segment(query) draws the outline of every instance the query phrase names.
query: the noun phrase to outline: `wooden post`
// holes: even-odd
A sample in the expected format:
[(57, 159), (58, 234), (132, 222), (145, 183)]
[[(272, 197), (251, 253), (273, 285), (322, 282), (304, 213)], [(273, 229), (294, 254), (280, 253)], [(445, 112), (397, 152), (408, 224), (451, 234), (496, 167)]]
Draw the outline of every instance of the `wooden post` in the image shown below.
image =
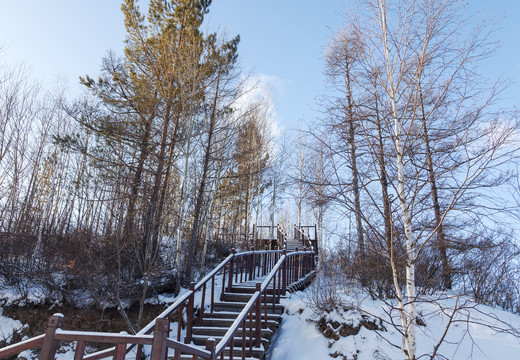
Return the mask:
[(275, 270), (273, 280), (273, 298), (272, 305), (273, 315), (275, 312), (275, 304), (276, 298), (278, 291), (277, 285), (276, 283), (277, 277), (277, 273)]
[(220, 301), (223, 301), (223, 298), (224, 292), (226, 288), (225, 280), (226, 278), (226, 270), (228, 266), (226, 265), (224, 265), (223, 270), (222, 282), (222, 286), (220, 296)]
[(165, 360), (167, 355), (167, 345), (166, 341), (168, 337), (168, 323), (167, 319), (157, 318), (155, 321), (153, 336), (153, 340), (150, 358), (150, 360)]
[(208, 350), (211, 354), (211, 360), (216, 360), (215, 351), (216, 353), (216, 340), (213, 338), (208, 338), (206, 342), (206, 350)]
[[(261, 330), (262, 326), (261, 321), (261, 298), (262, 294), (260, 292), (260, 294), (255, 305), (255, 348), (259, 348), (261, 344)], [(259, 292), (261, 291), (261, 283), (256, 282), (256, 291)], [(267, 323), (267, 318), (266, 321)]]
[(253, 245), (256, 246), (257, 246), (257, 241), (256, 226), (254, 223), (252, 227), (253, 235)]
[(228, 284), (227, 291), (230, 292), (231, 292), (233, 279), (234, 267), (235, 249), (232, 249), (231, 252), (233, 256), (232, 257), (230, 260), (229, 267)]
[(268, 247), (266, 244), (265, 249), (266, 253), (264, 255), (263, 272), (262, 276), (267, 274), (267, 267), (268, 255), (267, 250), (268, 252)]
[[(229, 345), (230, 350), (229, 357), (230, 360), (233, 360), (233, 353), (234, 341), (235, 335), (232, 335), (231, 338)], [(224, 352), (222, 352), (222, 356), (221, 359), (224, 359)]]
[(56, 351), (57, 350), (58, 342), (54, 340), (55, 336), (56, 330), (62, 328), (64, 321), (64, 315), (57, 313), (50, 317), (41, 349), (39, 360), (54, 360)]
[[(240, 283), (244, 282), (243, 281), (244, 267), (244, 260), (245, 256), (244, 255), (240, 257), (241, 261), (240, 262)], [(235, 281), (237, 281), (237, 277), (235, 277)]]
[(202, 326), (202, 324), (204, 312), (205, 303), (206, 287), (207, 282), (205, 282), (203, 286), (202, 293), (201, 303), (200, 312), (199, 322), (199, 326)]
[(186, 344), (190, 343), (192, 338), (193, 317), (194, 313), (194, 292), (193, 294), (195, 283), (191, 281), (189, 288), (189, 290), (191, 293), (188, 299), (187, 318), (187, 325), (185, 341)]
[(211, 281), (211, 297), (210, 312), (213, 313), (214, 304), (215, 286), (215, 276), (212, 276)]
[(249, 356), (251, 359), (253, 352), (253, 307), (251, 307), (249, 311)]
[(282, 269), (278, 269), (277, 271), (278, 275), (277, 298), (277, 303), (279, 303), (282, 290)]
[(294, 281), (299, 281), (301, 275), (300, 268), (301, 266), (300, 255), (296, 255), (296, 260), (295, 258), (296, 264), (295, 268), (296, 270), (296, 280)]
[(140, 360), (142, 358), (143, 350), (143, 345), (141, 344), (140, 344), (137, 346), (136, 355), (135, 359), (137, 360)]
[(119, 343), (117, 344), (116, 345), (116, 351), (114, 356), (114, 360), (125, 360), (126, 352), (126, 344), (124, 343)]
[(282, 265), (282, 295), (286, 295), (287, 283), (287, 265), (286, 250), (284, 249), (282, 253), (283, 258), (284, 256), (284, 261)]
[(267, 291), (264, 291), (264, 295), (263, 293), (264, 299), (264, 314), (265, 328), (269, 327), (268, 326), (268, 322), (267, 321), (268, 317), (267, 306)]
[(242, 325), (242, 340), (241, 359), (244, 360), (245, 360), (246, 354), (246, 326), (247, 316), (245, 316)]
[[(84, 357), (84, 353), (86, 345), (85, 341), (77, 341), (76, 347), (74, 355), (74, 360), (82, 360)], [(136, 359), (138, 359), (137, 356)]]
[(249, 270), (249, 281), (251, 281), (254, 277), (255, 273), (254, 268), (255, 270), (255, 259), (256, 261), (255, 248), (253, 247), (252, 246), (251, 250), (253, 253), (251, 256), (251, 260)]

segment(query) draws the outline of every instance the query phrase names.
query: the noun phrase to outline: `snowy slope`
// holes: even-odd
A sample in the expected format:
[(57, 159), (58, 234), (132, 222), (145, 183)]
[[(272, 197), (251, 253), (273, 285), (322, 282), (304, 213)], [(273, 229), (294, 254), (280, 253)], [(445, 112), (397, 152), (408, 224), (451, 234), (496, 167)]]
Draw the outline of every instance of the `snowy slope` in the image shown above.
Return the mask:
[[(268, 360), (330, 359), (329, 353), (340, 359), (354, 359), (358, 360), (379, 359), (404, 359), (405, 355), (401, 352), (402, 340), (399, 331), (400, 322), (397, 311), (392, 309), (394, 304), (372, 299), (359, 290), (338, 294), (341, 299), (341, 305), (331, 312), (318, 315), (309, 307), (309, 289), (304, 292), (297, 292), (283, 302), (287, 310), (276, 340), (269, 349)], [(438, 349), (436, 359), (520, 359), (520, 316), (486, 306), (479, 305), (466, 298), (459, 297), (455, 296), (430, 296), (421, 298), (418, 307), (420, 317), (425, 326), (418, 326), (418, 358), (429, 359), (436, 346), (444, 335), (444, 340)], [(354, 328), (367, 319), (383, 326), (385, 330), (368, 330), (365, 326), (361, 326), (357, 335), (339, 336), (341, 328), (347, 329)], [(332, 331), (336, 330), (338, 340), (328, 339), (318, 329), (317, 324), (323, 316), (327, 320), (328, 326)]]
[(16, 333), (20, 334), (27, 325), (22, 324), (20, 321), (9, 318), (3, 315), (3, 310), (4, 309), (0, 308), (0, 341), (4, 342), (8, 344), (12, 343), (13, 339), (13, 335)]

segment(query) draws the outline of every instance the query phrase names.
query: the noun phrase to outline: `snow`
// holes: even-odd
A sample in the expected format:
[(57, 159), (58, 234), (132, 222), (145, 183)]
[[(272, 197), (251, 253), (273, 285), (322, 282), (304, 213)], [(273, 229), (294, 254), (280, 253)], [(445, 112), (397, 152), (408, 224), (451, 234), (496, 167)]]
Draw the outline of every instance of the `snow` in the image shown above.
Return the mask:
[(46, 298), (46, 293), (43, 287), (36, 284), (31, 284), (21, 283), (14, 286), (9, 286), (2, 284), (2, 287), (0, 289), (0, 299), (3, 301), (4, 305), (9, 305), (15, 303), (21, 305), (29, 303), (36, 304), (42, 303)]
[(3, 310), (4, 309), (0, 308), (0, 341), (4, 341), (8, 344), (12, 342), (12, 337), (14, 333), (19, 333), (28, 326), (23, 324), (19, 321), (3, 316)]
[[(338, 292), (340, 303), (330, 312), (317, 313), (311, 309), (310, 302), (312, 288), (305, 291), (295, 293), (283, 301), (286, 311), (274, 342), (269, 349), (266, 359), (271, 360), (331, 359), (331, 355), (337, 355), (337, 359), (354, 359), (358, 360), (379, 359), (405, 359), (405, 354), (401, 351), (402, 343), (399, 315), (394, 301), (373, 300), (359, 289), (352, 289), (347, 292)], [(429, 358), (447, 329), (444, 340), (438, 348), (436, 359), (518, 359), (520, 351), (520, 316), (499, 309), (477, 304), (470, 299), (452, 294), (439, 294), (421, 297), (417, 305), (419, 316), (426, 326), (418, 326), (418, 358)], [(346, 324), (338, 326), (337, 331), (344, 326), (358, 327), (364, 319), (383, 325), (384, 330), (370, 330), (362, 325), (357, 335), (341, 336), (336, 340), (326, 338), (318, 328), (317, 323), (324, 317), (330, 330), (335, 328), (330, 323)]]

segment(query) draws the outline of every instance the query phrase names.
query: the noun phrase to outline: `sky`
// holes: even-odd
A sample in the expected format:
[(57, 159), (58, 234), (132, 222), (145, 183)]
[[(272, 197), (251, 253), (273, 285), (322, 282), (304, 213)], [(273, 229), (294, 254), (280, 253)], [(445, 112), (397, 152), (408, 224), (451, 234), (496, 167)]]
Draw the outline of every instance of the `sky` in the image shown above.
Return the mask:
[[(317, 98), (325, 92), (323, 52), (334, 31), (341, 25), (347, 6), (356, 0), (213, 0), (205, 26), (212, 31), (218, 30), (226, 33), (231, 37), (237, 34), (242, 35), (239, 50), (241, 68), (246, 73), (251, 73), (270, 87), (277, 120), (280, 127), (285, 129), (304, 128), (304, 124), (320, 116)], [(124, 34), (123, 20), (119, 0), (15, 0), (0, 0), (0, 46), (3, 50), (0, 56), (9, 63), (23, 63), (31, 69), (32, 77), (50, 89), (57, 83), (67, 83), (71, 94), (79, 94), (80, 88), (77, 77), (88, 74), (94, 77), (98, 74), (102, 58), (109, 49), (122, 55)], [(470, 0), (469, 11), (476, 12), (483, 9), (485, 15), (499, 18), (500, 27), (494, 35), (503, 43), (498, 55), (483, 71), (494, 77), (501, 73), (520, 81), (520, 19), (520, 1), (514, 0)], [(520, 87), (515, 83), (505, 95), (511, 105), (519, 105)]]

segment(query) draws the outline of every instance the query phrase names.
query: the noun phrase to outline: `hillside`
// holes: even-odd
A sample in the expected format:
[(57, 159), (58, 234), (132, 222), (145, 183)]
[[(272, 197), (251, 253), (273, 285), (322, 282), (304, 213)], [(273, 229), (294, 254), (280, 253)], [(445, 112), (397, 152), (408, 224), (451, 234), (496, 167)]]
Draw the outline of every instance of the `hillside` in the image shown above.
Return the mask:
[[(324, 359), (330, 358), (363, 360), (376, 359), (401, 359), (405, 357), (401, 350), (400, 321), (396, 309), (391, 310), (393, 303), (386, 303), (380, 300), (372, 300), (370, 296), (358, 289), (337, 293), (338, 306), (329, 312), (325, 311), (317, 312), (313, 311), (311, 301), (313, 289), (309, 288), (304, 292), (297, 292), (283, 302), (287, 310), (276, 340), (270, 348), (267, 359), (271, 360)], [(458, 297), (454, 294), (444, 294), (436, 296), (425, 296), (421, 298), (418, 307), (420, 318), (418, 330), (418, 359), (430, 359), (440, 339), (444, 339), (437, 352), (436, 359), (517, 359), (520, 351), (520, 316), (491, 307), (477, 304), (467, 297)], [(391, 313), (393, 324), (389, 321)]]

